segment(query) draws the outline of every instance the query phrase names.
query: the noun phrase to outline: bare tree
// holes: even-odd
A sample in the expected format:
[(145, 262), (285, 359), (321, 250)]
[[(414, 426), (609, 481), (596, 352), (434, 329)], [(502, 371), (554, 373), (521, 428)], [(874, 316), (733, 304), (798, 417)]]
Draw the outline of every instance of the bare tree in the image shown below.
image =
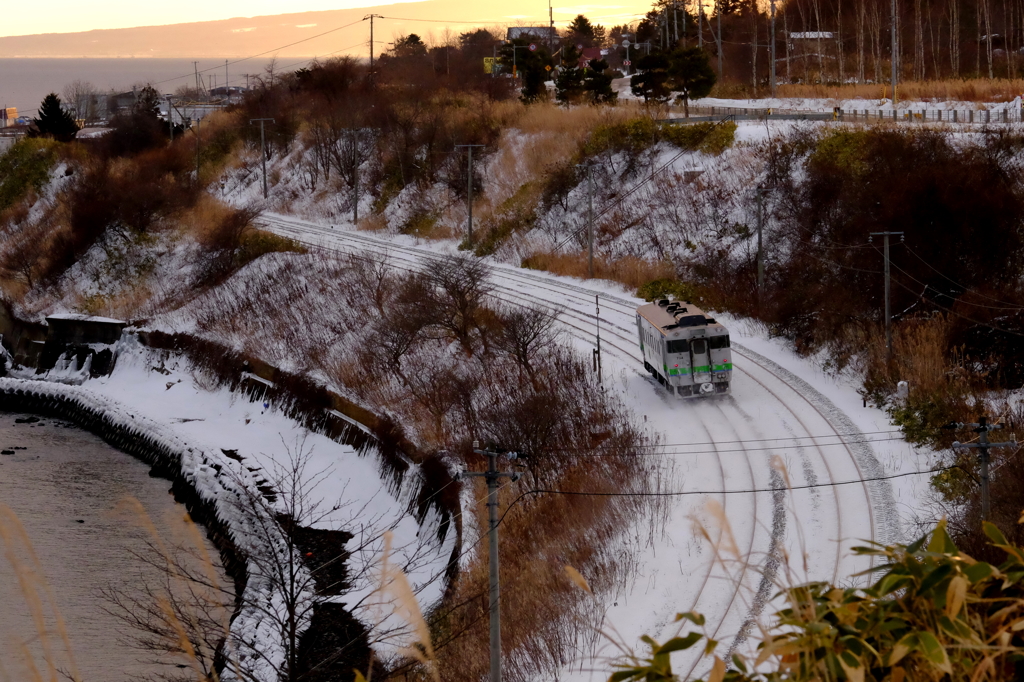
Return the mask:
[(538, 354), (555, 340), (556, 332), (554, 326), (558, 313), (538, 306), (513, 307), (500, 315), (501, 326), (493, 338), (493, 345), (496, 350), (510, 356), (521, 369), (526, 372), (532, 383), (536, 381), (534, 364)]
[(89, 121), (96, 118), (97, 108), (97, 89), (91, 83), (80, 80), (74, 80), (63, 88), (63, 101), (72, 111), (74, 116), (78, 119)]
[[(455, 337), (467, 353), (473, 354), (472, 333), (478, 326), (484, 299), (491, 289), (488, 283), (489, 268), (479, 259), (466, 256), (451, 256), (434, 260), (426, 269), (426, 280), (434, 290), (431, 305), (435, 324)], [(485, 334), (483, 340), (486, 348), (487, 342)]]

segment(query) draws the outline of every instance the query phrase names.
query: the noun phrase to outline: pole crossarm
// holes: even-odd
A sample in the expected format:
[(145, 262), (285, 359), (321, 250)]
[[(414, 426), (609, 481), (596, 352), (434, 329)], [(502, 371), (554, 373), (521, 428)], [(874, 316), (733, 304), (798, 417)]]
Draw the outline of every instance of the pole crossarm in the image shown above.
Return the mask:
[(982, 520), (990, 519), (989, 468), (989, 449), (999, 447), (1017, 447), (1016, 438), (1008, 442), (1000, 443), (992, 443), (988, 441), (988, 432), (1003, 429), (1003, 423), (989, 424), (986, 416), (979, 417), (979, 423), (951, 423), (948, 428), (958, 428), (971, 427), (974, 432), (979, 434), (979, 441), (975, 443), (961, 443), (957, 441), (952, 444), (953, 449), (979, 449), (980, 472), (982, 499)]
[(497, 458), (499, 453), (479, 449), (479, 441), (473, 441), (473, 452), (488, 458), (488, 469), (484, 472), (462, 471), (458, 477), (480, 477), (486, 480), (488, 491), (487, 501), (489, 522), (490, 616), (490, 682), (501, 682), (500, 613), (500, 593), (498, 539), (498, 481), (503, 478), (508, 478), (515, 482), (522, 474), (497, 471)]

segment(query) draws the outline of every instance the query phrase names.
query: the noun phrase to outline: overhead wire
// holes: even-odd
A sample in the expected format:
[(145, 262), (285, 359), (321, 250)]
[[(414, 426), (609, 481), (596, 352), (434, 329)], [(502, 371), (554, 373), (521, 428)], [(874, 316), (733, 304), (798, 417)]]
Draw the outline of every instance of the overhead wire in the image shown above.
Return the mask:
[[(937, 269), (929, 263), (907, 244), (903, 246), (913, 255), (935, 272), (951, 283), (967, 291), (970, 288), (952, 279)], [(1009, 306), (1015, 305), (977, 292), (972, 292), (976, 295), (989, 300)]]

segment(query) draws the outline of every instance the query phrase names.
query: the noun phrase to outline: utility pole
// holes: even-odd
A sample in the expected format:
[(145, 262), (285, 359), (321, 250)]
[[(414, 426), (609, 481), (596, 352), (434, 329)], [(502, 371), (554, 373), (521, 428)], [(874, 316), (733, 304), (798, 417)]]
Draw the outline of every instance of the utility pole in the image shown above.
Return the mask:
[(228, 69), (229, 63), (227, 59), (225, 61), (225, 93), (226, 99), (228, 104), (230, 104), (230, 98), (229, 75)]
[(703, 11), (703, 0), (698, 0), (698, 48), (703, 49), (703, 20), (704, 16)]
[(168, 115), (169, 129), (170, 143), (173, 144), (174, 138), (174, 131), (173, 116), (174, 108), (172, 100), (169, 95), (167, 99), (168, 105)]
[(497, 514), (498, 500), (498, 486), (500, 478), (509, 478), (514, 482), (521, 478), (519, 473), (498, 472), (496, 464), (497, 452), (479, 450), (479, 441), (473, 441), (473, 453), (488, 457), (488, 470), (484, 472), (473, 472), (464, 470), (460, 475), (466, 477), (480, 477), (485, 478), (488, 490), (489, 546), (490, 638), (490, 682), (501, 682), (500, 602), (498, 535), (498, 518)]
[(369, 79), (372, 86), (373, 82), (374, 52), (374, 18), (385, 18), (381, 15), (372, 13), (364, 17), (364, 20), (370, 19), (370, 39), (369, 52), (370, 56), (369, 69)]
[(359, 129), (353, 129), (349, 131), (353, 137), (352, 148), (353, 162), (353, 224), (357, 226), (358, 222), (359, 184)]
[(763, 196), (771, 190), (767, 188), (762, 187), (755, 190), (757, 203), (757, 294), (759, 311), (762, 303), (764, 287), (764, 270), (762, 238), (763, 226)]
[(586, 169), (588, 185), (587, 235), (588, 263), (588, 277), (593, 279), (594, 275), (594, 261), (593, 257), (594, 245), (594, 229), (593, 206), (593, 190), (592, 163), (586, 163), (581, 166)]
[(723, 78), (723, 46), (722, 25), (721, 20), (722, 10), (719, 3), (719, 0), (715, 0), (715, 7), (717, 22), (717, 37), (716, 44), (717, 46), (718, 78), (720, 82)]
[(196, 92), (197, 98), (200, 90), (199, 85), (198, 62), (194, 60), (195, 80), (195, 86)]
[(1002, 429), (1004, 424), (988, 424), (987, 417), (981, 416), (978, 423), (956, 423), (949, 425), (955, 428), (972, 427), (974, 432), (979, 434), (979, 443), (953, 443), (953, 448), (978, 449), (980, 456), (980, 471), (982, 502), (982, 521), (990, 519), (989, 463), (989, 448), (1016, 447), (1018, 444), (1014, 436), (1010, 442), (996, 443), (989, 443), (988, 438), (988, 432)]
[(196, 135), (196, 182), (199, 183), (200, 163), (201, 141), (200, 131), (201, 129), (201, 118), (196, 118), (196, 130), (194, 131)]
[(897, 232), (888, 231), (882, 232), (869, 233), (869, 244), (874, 236), (880, 235), (884, 237), (884, 265), (885, 287), (885, 301), (884, 305), (885, 317), (885, 329), (887, 353), (887, 361), (891, 363), (892, 354), (891, 318), (890, 307), (890, 247), (889, 236), (900, 236), (902, 243), (904, 232)]
[(601, 360), (601, 348), (600, 325), (600, 314), (599, 295), (595, 295), (596, 317), (596, 343), (597, 347), (594, 351), (594, 369), (597, 374), (599, 384), (603, 384), (602, 377), (603, 376)]
[(262, 118), (258, 119), (250, 119), (250, 126), (255, 122), (260, 122), (261, 138), (261, 155), (263, 178), (263, 195), (264, 199), (268, 199), (268, 190), (266, 166), (265, 141), (265, 130), (264, 126), (265, 122), (275, 123), (274, 118)]
[(776, 96), (776, 30), (775, 26), (776, 12), (776, 0), (771, 0), (770, 9), (771, 54), (771, 66), (770, 70), (771, 86), (771, 96), (774, 100)]
[(467, 148), (468, 152), (468, 170), (467, 193), (468, 224), (467, 237), (467, 243), (472, 247), (473, 239), (473, 223), (472, 219), (473, 199), (473, 176), (472, 151), (474, 147), (483, 147), (486, 145), (478, 144), (467, 144), (465, 145), (456, 145), (456, 148)]
[(897, 4), (896, 0), (891, 0), (891, 76), (892, 98), (893, 109), (895, 113), (897, 102), (897, 85), (898, 59), (897, 36)]

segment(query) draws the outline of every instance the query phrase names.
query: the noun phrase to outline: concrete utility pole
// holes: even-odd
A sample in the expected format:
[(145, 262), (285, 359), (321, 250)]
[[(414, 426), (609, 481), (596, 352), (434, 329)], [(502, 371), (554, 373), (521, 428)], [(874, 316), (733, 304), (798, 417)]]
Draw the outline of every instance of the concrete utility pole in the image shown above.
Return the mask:
[(266, 166), (265, 141), (265, 130), (264, 126), (265, 122), (275, 123), (274, 118), (262, 118), (258, 119), (250, 119), (250, 125), (256, 122), (260, 122), (261, 138), (261, 155), (263, 179), (263, 195), (264, 199), (268, 199), (268, 190)]
[(703, 6), (703, 0), (698, 0), (698, 48), (703, 48), (703, 21), (704, 17)]
[(473, 441), (473, 453), (488, 457), (488, 470), (484, 472), (463, 471), (460, 476), (485, 478), (488, 489), (489, 547), (490, 637), (490, 682), (501, 682), (500, 603), (498, 536), (497, 528), (498, 524), (497, 508), (498, 504), (498, 486), (500, 478), (509, 478), (514, 482), (521, 478), (519, 473), (498, 472), (496, 464), (498, 453), (480, 450), (478, 441)]
[(776, 30), (775, 26), (776, 12), (776, 0), (771, 0), (770, 9), (771, 54), (770, 56), (771, 60), (770, 76), (771, 80), (771, 96), (774, 100), (776, 96)]
[(892, 98), (893, 109), (895, 113), (897, 103), (898, 61), (897, 34), (897, 4), (896, 0), (892, 0), (891, 5), (891, 76)]
[(763, 196), (771, 191), (767, 188), (762, 187), (755, 190), (757, 203), (757, 293), (759, 310), (763, 300), (764, 282), (764, 270), (762, 236), (763, 228)]
[(374, 50), (374, 18), (385, 18), (381, 15), (377, 14), (370, 14), (364, 17), (364, 20), (370, 19), (370, 46), (369, 78), (372, 85), (373, 82)]
[(603, 376), (601, 360), (601, 348), (600, 325), (600, 314), (599, 295), (595, 295), (596, 317), (596, 348), (594, 351), (594, 369), (597, 374), (599, 384), (603, 384), (602, 377)]
[(349, 131), (353, 137), (352, 147), (353, 153), (353, 225), (358, 224), (359, 185), (359, 129), (353, 129)]
[(201, 138), (200, 134), (201, 126), (201, 118), (196, 118), (196, 130), (194, 131), (196, 135), (196, 182), (198, 183), (199, 180), (200, 166)]
[(473, 176), (472, 151), (474, 147), (483, 147), (486, 145), (476, 144), (467, 144), (465, 145), (456, 145), (456, 148), (467, 148), (468, 152), (468, 170), (467, 193), (468, 224), (467, 237), (468, 244), (472, 247), (473, 239), (473, 223), (472, 219), (473, 201)]
[(885, 286), (885, 301), (884, 305), (885, 317), (885, 329), (887, 353), (887, 361), (891, 362), (892, 354), (891, 320), (890, 303), (890, 247), (889, 236), (900, 236), (902, 243), (904, 232), (880, 232), (870, 233), (869, 238), (869, 244), (874, 236), (880, 235), (884, 237), (884, 264)]
[(719, 5), (719, 0), (715, 0), (715, 7), (717, 22), (717, 37), (716, 41), (718, 56), (717, 54), (718, 68), (718, 78), (720, 82), (723, 78), (723, 43), (721, 17), (722, 13), (721, 7)]
[(593, 257), (594, 247), (594, 229), (593, 206), (593, 189), (592, 164), (587, 163), (583, 167), (587, 170), (588, 190), (587, 236), (588, 254), (588, 277), (593, 279), (594, 275), (594, 261)]
[(979, 443), (965, 443), (953, 442), (953, 448), (979, 449), (981, 470), (980, 474), (982, 499), (982, 520), (988, 520), (990, 515), (989, 468), (989, 448), (1014, 447), (1019, 446), (1015, 438), (1009, 442), (997, 443), (989, 443), (988, 438), (988, 432), (1002, 429), (1004, 424), (988, 424), (986, 416), (981, 416), (978, 423), (961, 423), (951, 425), (957, 428), (972, 427), (974, 432), (979, 434)]

